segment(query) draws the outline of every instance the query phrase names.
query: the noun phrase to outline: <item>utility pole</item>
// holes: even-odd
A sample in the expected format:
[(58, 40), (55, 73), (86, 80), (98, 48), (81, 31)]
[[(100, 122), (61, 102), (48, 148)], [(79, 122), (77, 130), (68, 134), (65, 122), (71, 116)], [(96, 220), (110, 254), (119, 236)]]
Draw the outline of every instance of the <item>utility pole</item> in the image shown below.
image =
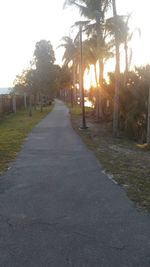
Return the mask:
[(80, 44), (80, 85), (81, 99), (82, 115), (82, 123), (80, 128), (83, 129), (87, 129), (85, 115), (85, 111), (84, 98), (84, 94), (83, 79), (83, 54), (82, 39), (82, 25), (80, 24), (79, 28)]

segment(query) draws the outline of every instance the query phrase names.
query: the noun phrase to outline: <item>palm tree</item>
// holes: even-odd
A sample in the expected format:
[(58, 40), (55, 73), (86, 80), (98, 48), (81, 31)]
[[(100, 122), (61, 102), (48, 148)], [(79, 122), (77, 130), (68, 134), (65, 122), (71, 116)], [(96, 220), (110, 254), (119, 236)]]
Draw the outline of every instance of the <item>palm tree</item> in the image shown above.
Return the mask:
[(140, 28), (137, 27), (135, 28), (130, 32), (129, 25), (129, 21), (131, 17), (131, 14), (129, 14), (125, 16), (119, 16), (120, 18), (120, 26), (118, 25), (120, 29), (119, 31), (120, 35), (120, 42), (124, 44), (125, 58), (125, 73), (127, 74), (129, 71), (130, 60), (129, 59), (129, 51), (128, 44), (131, 40), (132, 39), (135, 32), (138, 32), (140, 38), (141, 34), (141, 32)]
[(115, 54), (116, 59), (115, 76), (115, 89), (114, 104), (113, 121), (113, 136), (116, 137), (118, 136), (118, 132), (119, 118), (119, 93), (120, 85), (119, 87), (120, 71), (120, 55), (119, 46), (120, 48), (119, 36), (117, 28), (117, 17), (118, 19), (116, 5), (116, 0), (112, 0), (113, 14), (114, 19), (116, 27), (115, 28), (115, 44), (116, 56)]
[(124, 23), (124, 28), (122, 32), (123, 32), (122, 41), (124, 43), (125, 59), (125, 82), (124, 82), (126, 85), (127, 81), (127, 77), (129, 70), (129, 69), (131, 62), (132, 52), (131, 52), (129, 57), (129, 50), (128, 43), (132, 40), (133, 36), (136, 33), (134, 32), (138, 32), (139, 37), (141, 36), (141, 32), (140, 28), (137, 27), (130, 32), (129, 29), (129, 20), (131, 16), (131, 14), (126, 16), (125, 15), (125, 20), (122, 21), (123, 25)]
[(92, 65), (94, 66), (95, 76), (95, 81), (98, 88), (97, 70), (97, 68), (96, 64), (97, 66), (98, 55), (96, 47), (96, 39), (94, 35), (93, 36), (87, 39), (83, 42), (83, 46), (84, 54), (86, 62), (87, 68), (89, 68), (91, 64)]
[[(77, 75), (78, 77), (77, 73), (79, 68), (80, 54), (80, 49), (79, 45), (78, 36), (80, 34), (77, 34), (77, 36), (74, 42), (70, 37), (66, 36), (62, 38), (63, 43), (58, 47), (64, 47), (65, 49), (63, 56), (63, 65), (66, 66), (71, 65), (70, 69), (72, 69), (73, 77), (73, 84), (74, 88), (76, 88), (76, 84), (78, 80)], [(96, 63), (98, 58), (96, 48), (95, 50), (96, 40), (94, 37), (87, 39), (83, 41), (82, 45), (83, 49), (82, 54), (82, 68), (83, 68), (82, 72), (84, 73), (86, 68), (89, 68), (92, 63), (95, 67), (95, 78), (97, 82), (96, 69)], [(79, 26), (79, 22), (77, 22), (76, 21), (75, 26)]]
[(147, 130), (147, 143), (149, 150), (150, 148), (150, 83), (149, 86), (149, 90), (148, 105), (148, 115)]
[(99, 54), (98, 60), (99, 64), (100, 73), (99, 78), (99, 85), (97, 97), (97, 110), (96, 114), (98, 120), (103, 118), (102, 104), (101, 97), (101, 93), (103, 85), (104, 62), (102, 56), (100, 56), (100, 51), (102, 46), (104, 46), (104, 40), (103, 35), (104, 31), (104, 27), (105, 13), (107, 9), (110, 2), (110, 0), (66, 0), (64, 5), (74, 5), (79, 8), (81, 15), (89, 19), (90, 21), (89, 25), (88, 26), (88, 31), (93, 32), (91, 33), (95, 32), (97, 37), (97, 50)]
[(66, 49), (65, 50), (63, 56), (63, 63), (64, 65), (68, 65), (74, 58), (76, 55), (77, 48), (76, 45), (71, 37), (67, 36), (65, 36), (61, 38), (62, 44), (59, 45), (58, 48), (62, 47)]
[(119, 83), (120, 75), (120, 45), (124, 43), (125, 57), (125, 66), (124, 85), (126, 85), (127, 80), (127, 76), (129, 72), (129, 60), (128, 43), (132, 38), (135, 31), (138, 31), (140, 36), (140, 30), (137, 28), (133, 30), (134, 31), (130, 33), (128, 24), (131, 15), (121, 16), (117, 15), (116, 2), (116, 0), (112, 0), (113, 14), (113, 18), (108, 19), (106, 25), (108, 32), (115, 38), (111, 41), (114, 43), (115, 47), (116, 60), (115, 77), (115, 90), (114, 103), (113, 124), (113, 134), (116, 138), (118, 135), (119, 113), (119, 93), (120, 81)]
[(77, 78), (77, 70), (79, 62), (79, 58), (78, 51), (79, 50), (78, 43), (74, 41), (73, 40), (72, 38), (68, 36), (65, 36), (61, 39), (63, 43), (58, 46), (58, 48), (61, 47), (65, 48), (65, 50), (63, 56), (63, 64), (64, 66), (68, 66), (70, 64), (71, 66), (73, 78), (73, 82), (74, 94), (73, 92), (74, 97), (74, 101), (77, 102), (77, 90), (76, 86)]
[[(95, 76), (96, 88), (99, 88), (99, 79), (97, 73), (97, 63), (99, 58), (102, 58), (103, 62), (103, 69), (104, 71), (104, 66), (106, 62), (109, 58), (113, 56), (113, 54), (114, 53), (110, 52), (110, 48), (111, 48), (110, 44), (105, 42), (105, 35), (104, 38), (104, 42), (101, 44), (100, 49), (98, 52), (97, 45), (97, 36), (94, 34), (89, 38), (85, 40), (83, 45), (84, 55), (87, 60), (88, 66), (93, 65), (94, 67)], [(104, 93), (103, 88), (102, 86), (101, 91), (101, 99), (103, 100), (102, 98)], [(98, 94), (99, 92), (97, 89), (96, 92), (97, 98), (100, 96)], [(97, 102), (96, 105), (95, 109), (97, 112), (98, 107), (97, 106)], [(104, 78), (102, 81), (103, 82)]]
[(141, 35), (141, 32), (139, 28), (137, 28), (137, 27), (130, 32), (129, 27), (129, 21), (131, 17), (131, 14), (127, 14), (129, 15), (117, 15), (116, 20), (114, 17), (108, 18), (105, 25), (108, 32), (111, 37), (112, 35), (112, 47), (115, 46), (115, 35), (117, 30), (119, 45), (123, 44), (124, 46), (125, 64), (125, 80), (124, 84), (126, 84), (127, 79), (127, 75), (129, 71), (129, 69), (131, 62), (132, 55), (132, 51), (130, 49), (130, 55), (129, 53), (129, 49), (128, 44), (131, 40), (132, 39), (135, 32), (138, 32), (139, 36)]

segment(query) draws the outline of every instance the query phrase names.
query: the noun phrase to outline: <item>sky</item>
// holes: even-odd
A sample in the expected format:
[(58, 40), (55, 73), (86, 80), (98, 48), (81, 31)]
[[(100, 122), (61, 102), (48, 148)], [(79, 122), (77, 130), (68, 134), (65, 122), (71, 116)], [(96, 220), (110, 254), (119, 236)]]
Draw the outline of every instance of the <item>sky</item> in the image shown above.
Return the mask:
[[(63, 6), (64, 0), (0, 0), (0, 87), (12, 87), (16, 75), (21, 73), (22, 70), (28, 68), (30, 60), (32, 60), (34, 50), (36, 42), (42, 39), (50, 40), (56, 52), (57, 63), (61, 63), (62, 50), (56, 49), (56, 48), (61, 42), (61, 37), (67, 35), (71, 34), (70, 26), (79, 19), (79, 14), (75, 8), (68, 8), (63, 11)], [(118, 12), (120, 14), (124, 14), (132, 12), (131, 28), (140, 27), (142, 32), (141, 40), (136, 33), (132, 43), (134, 52), (133, 57), (134, 64), (138, 65), (150, 63), (150, 37), (149, 33), (150, 17), (149, 13), (150, 7), (150, 0), (143, 0), (141, 5), (141, 1), (133, 0), (116, 0)]]

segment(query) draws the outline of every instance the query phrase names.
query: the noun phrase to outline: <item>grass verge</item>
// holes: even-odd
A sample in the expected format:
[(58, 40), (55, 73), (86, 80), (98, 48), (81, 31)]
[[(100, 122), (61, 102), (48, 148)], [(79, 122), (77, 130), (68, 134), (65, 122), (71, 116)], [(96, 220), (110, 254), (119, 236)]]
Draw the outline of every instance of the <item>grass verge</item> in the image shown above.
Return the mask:
[(0, 118), (0, 175), (2, 174), (4, 170), (8, 167), (9, 162), (13, 160), (20, 149), (22, 143), (25, 138), (32, 129), (35, 124), (36, 124), (43, 118), (52, 110), (52, 106), (50, 107), (45, 107), (42, 113), (38, 110), (34, 110), (33, 113), (32, 117), (29, 117), (28, 112), (23, 110), (18, 112), (14, 114), (5, 115)]
[(150, 211), (150, 152), (144, 147), (128, 140), (122, 138), (118, 139), (113, 138), (111, 132), (111, 124), (103, 124), (95, 123), (93, 119), (88, 114), (87, 121), (89, 128), (83, 131), (79, 129), (81, 118), (79, 110), (79, 107), (70, 108), (72, 126), (80, 136), (87, 146), (94, 151), (96, 155), (106, 172), (112, 175), (113, 179), (117, 181), (119, 185), (123, 186), (127, 193), (130, 199), (134, 201), (140, 209), (141, 208)]

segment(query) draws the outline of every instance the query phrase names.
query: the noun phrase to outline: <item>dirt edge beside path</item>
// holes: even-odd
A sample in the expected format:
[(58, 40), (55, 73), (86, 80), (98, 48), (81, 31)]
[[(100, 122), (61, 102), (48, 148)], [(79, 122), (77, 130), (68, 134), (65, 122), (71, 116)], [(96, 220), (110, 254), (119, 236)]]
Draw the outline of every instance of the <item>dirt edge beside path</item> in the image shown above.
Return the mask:
[(80, 130), (79, 128), (81, 120), (81, 116), (74, 114), (71, 110), (71, 119), (72, 125), (75, 130), (81, 137), (88, 147), (94, 151), (96, 155), (103, 167), (109, 178), (114, 180), (121, 186), (123, 186), (127, 193), (130, 199), (134, 201), (139, 209), (140, 208), (150, 212), (150, 151), (147, 150), (133, 142), (126, 140), (122, 138), (118, 139), (114, 139), (111, 134), (111, 128), (110, 124), (99, 124), (95, 122), (91, 118), (87, 118), (87, 125), (89, 126), (87, 130)]

